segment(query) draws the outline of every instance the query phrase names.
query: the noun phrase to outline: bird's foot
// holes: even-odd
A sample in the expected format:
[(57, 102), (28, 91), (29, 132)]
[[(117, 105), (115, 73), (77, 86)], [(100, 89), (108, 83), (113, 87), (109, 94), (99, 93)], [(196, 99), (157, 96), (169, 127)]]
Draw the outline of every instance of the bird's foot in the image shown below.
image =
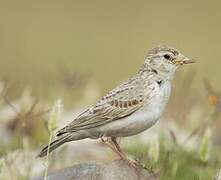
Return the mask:
[(130, 159), (127, 157), (123, 159), (128, 165), (136, 169), (138, 169), (140, 167), (140, 163), (136, 160), (132, 159)]

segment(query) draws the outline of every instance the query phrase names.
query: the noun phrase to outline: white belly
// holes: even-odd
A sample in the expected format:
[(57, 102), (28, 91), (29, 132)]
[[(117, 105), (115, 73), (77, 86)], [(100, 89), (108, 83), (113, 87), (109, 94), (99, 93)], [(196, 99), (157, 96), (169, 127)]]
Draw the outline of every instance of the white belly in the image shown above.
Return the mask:
[(159, 92), (154, 96), (152, 98), (150, 102), (141, 108), (131, 115), (122, 119), (114, 121), (103, 126), (99, 127), (99, 132), (105, 136), (121, 137), (134, 135), (139, 133), (149, 128), (155, 124), (158, 121), (162, 114), (163, 110), (164, 110), (169, 98), (170, 94), (170, 88), (171, 90), (170, 82), (166, 82), (159, 87)]

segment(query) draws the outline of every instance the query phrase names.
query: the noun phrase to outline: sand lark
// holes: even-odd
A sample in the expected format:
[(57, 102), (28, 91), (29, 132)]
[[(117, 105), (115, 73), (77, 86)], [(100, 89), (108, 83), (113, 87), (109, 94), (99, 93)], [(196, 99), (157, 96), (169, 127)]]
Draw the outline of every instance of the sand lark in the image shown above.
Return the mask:
[[(97, 103), (80, 114), (70, 123), (62, 129), (57, 132), (55, 140), (50, 144), (49, 151), (52, 151), (61, 145), (67, 142), (79, 140), (87, 138), (91, 138), (96, 139), (98, 138), (109, 137), (109, 144), (115, 152), (116, 152), (123, 158), (125, 158), (116, 140), (117, 137), (123, 137), (135, 135), (146, 130), (155, 124), (159, 119), (169, 99), (171, 91), (171, 82), (178, 67), (182, 65), (195, 62), (186, 57), (177, 50), (176, 49), (164, 46), (160, 46), (150, 50), (147, 54), (144, 62), (137, 73), (126, 81), (121, 84), (101, 98)], [(40, 152), (39, 157), (44, 157), (47, 153), (48, 145)]]

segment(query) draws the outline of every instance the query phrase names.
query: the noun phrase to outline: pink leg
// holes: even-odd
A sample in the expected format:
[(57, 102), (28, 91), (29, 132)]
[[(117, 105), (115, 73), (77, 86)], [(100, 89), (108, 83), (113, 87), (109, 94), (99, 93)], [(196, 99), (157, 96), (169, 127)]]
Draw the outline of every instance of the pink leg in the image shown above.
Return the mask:
[(138, 167), (138, 163), (135, 161), (130, 160), (122, 150), (120, 146), (117, 142), (116, 138), (114, 137), (109, 137), (111, 138), (107, 138), (105, 141), (102, 137), (101, 140), (101, 141), (115, 152), (121, 159), (125, 161), (130, 165), (136, 168)]

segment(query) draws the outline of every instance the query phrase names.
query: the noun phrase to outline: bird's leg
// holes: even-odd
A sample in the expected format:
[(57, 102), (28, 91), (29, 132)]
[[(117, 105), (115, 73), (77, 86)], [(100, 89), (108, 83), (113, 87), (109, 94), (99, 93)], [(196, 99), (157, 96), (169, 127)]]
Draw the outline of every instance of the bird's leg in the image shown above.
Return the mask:
[(109, 143), (110, 141), (110, 145), (111, 143), (115, 148), (117, 151), (119, 155), (122, 159), (126, 159), (126, 155), (122, 150), (115, 137), (111, 137)]
[(138, 162), (133, 160), (129, 159), (125, 153), (123, 151), (120, 146), (117, 142), (116, 138), (114, 137), (109, 137), (111, 138), (107, 138), (106, 141), (102, 138), (101, 139), (103, 143), (104, 143), (116, 153), (121, 159), (125, 161), (130, 165), (137, 169), (138, 165), (139, 166)]
[(101, 139), (101, 142), (107, 146), (113, 151), (121, 157), (118, 151), (115, 146), (111, 141), (110, 138), (107, 137), (105, 140), (104, 137), (99, 138)]
[(111, 140), (114, 145), (119, 152), (122, 152), (122, 149), (121, 149), (119, 144), (117, 142), (116, 137), (111, 137)]
[(136, 170), (139, 165), (140, 164), (136, 161), (138, 160), (133, 160), (129, 159), (127, 155), (125, 153), (121, 148), (119, 144), (118, 145), (117, 141), (115, 137), (111, 137), (111, 140), (114, 145), (118, 151), (118, 152), (120, 155), (120, 157), (130, 165), (136, 168)]

